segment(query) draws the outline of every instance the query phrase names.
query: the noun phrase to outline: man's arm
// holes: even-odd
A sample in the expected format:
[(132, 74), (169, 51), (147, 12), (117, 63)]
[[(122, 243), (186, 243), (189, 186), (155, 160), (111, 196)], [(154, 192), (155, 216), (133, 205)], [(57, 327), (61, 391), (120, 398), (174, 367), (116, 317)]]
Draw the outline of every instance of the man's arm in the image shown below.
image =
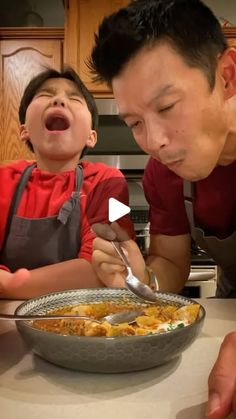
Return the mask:
[(188, 278), (190, 270), (190, 256), (191, 236), (187, 234), (185, 235), (172, 236), (162, 235), (151, 235), (149, 252), (146, 263), (155, 273), (158, 279), (159, 287), (161, 291), (165, 291), (177, 293), (181, 291), (184, 286), (186, 281)]
[(146, 264), (138, 247), (136, 243), (128, 238), (124, 231), (115, 222), (110, 225), (102, 225), (96, 224), (93, 228), (98, 237), (94, 240), (93, 265), (98, 276), (107, 286), (110, 282), (115, 286), (120, 286), (124, 285), (124, 279), (126, 274), (124, 264), (118, 256), (109, 240), (118, 240), (123, 249), (126, 251), (133, 272), (143, 283), (148, 283), (148, 275), (145, 266), (149, 265), (157, 276), (160, 291), (178, 292), (181, 291), (188, 277), (190, 268), (190, 235), (171, 236), (155, 235), (151, 235), (150, 251), (147, 259)]
[(46, 266), (28, 271), (25, 269), (21, 269), (14, 273), (0, 270), (0, 298), (27, 299), (50, 292), (79, 288), (102, 287), (104, 286), (97, 276), (91, 264), (86, 259), (74, 259), (63, 262)]

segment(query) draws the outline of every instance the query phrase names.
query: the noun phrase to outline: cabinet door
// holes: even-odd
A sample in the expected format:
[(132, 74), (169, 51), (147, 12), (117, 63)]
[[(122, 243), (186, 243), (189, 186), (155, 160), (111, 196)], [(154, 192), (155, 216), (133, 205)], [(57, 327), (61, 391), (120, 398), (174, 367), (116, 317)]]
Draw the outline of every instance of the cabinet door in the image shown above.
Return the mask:
[(234, 27), (224, 27), (223, 30), (224, 34), (227, 39), (228, 43), (230, 47), (236, 47), (236, 28)]
[(230, 46), (236, 48), (236, 37), (234, 38), (227, 38), (229, 45)]
[(97, 32), (98, 27), (104, 17), (125, 6), (129, 3), (129, 0), (77, 0), (67, 0), (65, 3), (65, 33), (64, 56), (64, 61), (72, 66), (79, 72), (80, 76), (90, 91), (94, 93), (97, 97), (107, 96), (111, 93), (105, 84), (94, 84), (91, 80), (91, 76), (86, 65), (86, 61), (90, 55), (94, 41), (94, 33)]
[(21, 97), (26, 86), (32, 77), (44, 69), (49, 66), (57, 69), (61, 69), (62, 55), (62, 40), (51, 40), (40, 39), (36, 40), (30, 39), (24, 39), (14, 40), (10, 39), (8, 40), (0, 40), (0, 53), (1, 57), (0, 68), (0, 90), (1, 94), (0, 103), (0, 112), (1, 116), (0, 123), (0, 161), (4, 160), (25, 159), (32, 159), (33, 155), (23, 143), (19, 140), (19, 133), (18, 110)]

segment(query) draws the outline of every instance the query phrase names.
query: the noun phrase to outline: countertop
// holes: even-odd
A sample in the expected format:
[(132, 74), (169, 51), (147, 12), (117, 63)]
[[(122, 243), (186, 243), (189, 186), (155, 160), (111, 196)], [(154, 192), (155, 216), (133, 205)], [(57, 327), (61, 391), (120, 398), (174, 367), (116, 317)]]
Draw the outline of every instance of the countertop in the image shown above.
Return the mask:
[[(205, 307), (207, 314), (201, 334), (195, 342), (178, 358), (163, 366), (140, 372), (121, 374), (94, 374), (67, 370), (53, 365), (32, 354), (26, 347), (16, 329), (14, 322), (0, 321), (0, 419), (15, 419), (19, 417), (26, 419), (129, 419), (199, 419), (204, 418), (207, 395), (207, 377), (215, 360), (221, 343), (225, 334), (236, 329), (236, 307), (235, 300), (199, 299), (198, 301)], [(0, 312), (12, 313), (20, 301), (1, 301), (0, 302)]]

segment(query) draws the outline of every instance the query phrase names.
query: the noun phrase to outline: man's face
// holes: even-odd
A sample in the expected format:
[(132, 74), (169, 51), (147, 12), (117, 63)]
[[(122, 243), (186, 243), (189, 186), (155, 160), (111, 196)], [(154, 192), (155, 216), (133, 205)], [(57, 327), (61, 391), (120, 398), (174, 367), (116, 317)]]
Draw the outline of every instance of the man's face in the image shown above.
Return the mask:
[(25, 124), (21, 127), (22, 135), (22, 139), (27, 140), (27, 135), (32, 144), (37, 158), (44, 159), (60, 160), (78, 158), (85, 146), (92, 147), (96, 142), (96, 134), (91, 128), (91, 115), (89, 111), (85, 100), (82, 96), (77, 87), (72, 81), (62, 78), (52, 78), (44, 82), (34, 97), (27, 110)]
[(228, 132), (227, 123), (225, 115), (222, 79), (216, 75), (216, 83), (213, 91), (211, 91), (206, 77), (200, 69), (189, 67), (180, 55), (176, 52), (165, 42), (148, 49), (143, 49), (127, 63), (120, 75), (113, 79), (112, 86), (119, 110), (127, 125), (131, 127), (133, 135), (140, 147), (154, 158), (160, 161), (179, 176), (191, 180), (197, 180), (207, 177), (217, 164), (225, 144)]

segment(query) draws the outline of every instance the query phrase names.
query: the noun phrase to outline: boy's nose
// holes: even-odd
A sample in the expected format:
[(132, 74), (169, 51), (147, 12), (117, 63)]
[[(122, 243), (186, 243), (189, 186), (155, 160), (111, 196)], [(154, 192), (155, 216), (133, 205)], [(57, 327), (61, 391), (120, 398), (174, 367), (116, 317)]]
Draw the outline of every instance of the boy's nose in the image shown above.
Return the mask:
[(65, 100), (61, 97), (54, 97), (52, 101), (53, 106), (60, 106), (64, 107), (65, 105)]

